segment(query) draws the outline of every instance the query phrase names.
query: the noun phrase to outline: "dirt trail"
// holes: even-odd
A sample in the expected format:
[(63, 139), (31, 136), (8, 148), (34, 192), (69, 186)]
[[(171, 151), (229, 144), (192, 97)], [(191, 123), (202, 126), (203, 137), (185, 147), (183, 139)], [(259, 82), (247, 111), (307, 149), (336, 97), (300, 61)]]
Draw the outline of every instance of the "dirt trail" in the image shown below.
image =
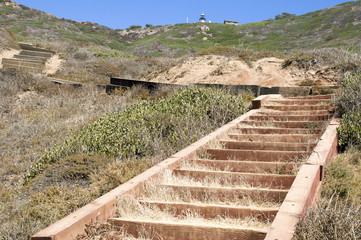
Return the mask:
[(311, 80), (323, 85), (336, 85), (337, 81), (340, 77), (340, 73), (335, 72), (326, 67), (307, 70), (298, 68), (294, 66), (283, 68), (282, 64), (284, 60), (273, 57), (260, 59), (254, 62), (246, 63), (239, 59), (220, 56), (203, 56), (191, 58), (178, 66), (174, 67), (151, 80), (157, 82), (162, 82), (179, 84), (200, 83), (235, 84), (270, 86), (295, 86), (299, 85), (306, 80)]
[(53, 55), (47, 62), (45, 66), (44, 73), (48, 76), (56, 73), (60, 66), (62, 62), (62, 58), (61, 60), (58, 55)]

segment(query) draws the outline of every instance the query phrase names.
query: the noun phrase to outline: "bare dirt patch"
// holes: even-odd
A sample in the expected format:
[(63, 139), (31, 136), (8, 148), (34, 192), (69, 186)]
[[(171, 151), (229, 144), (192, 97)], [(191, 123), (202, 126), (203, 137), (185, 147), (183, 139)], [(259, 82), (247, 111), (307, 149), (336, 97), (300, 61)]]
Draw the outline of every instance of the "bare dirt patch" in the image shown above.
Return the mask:
[(45, 66), (45, 67), (44, 71), (46, 75), (50, 75), (55, 74), (58, 70), (62, 62), (62, 58), (61, 60), (58, 55), (54, 55), (48, 60)]
[(341, 76), (341, 74), (327, 67), (321, 67), (309, 69), (302, 69), (292, 66), (285, 68), (282, 65), (285, 60), (273, 57), (265, 58), (255, 61), (246, 63), (240, 59), (222, 56), (207, 55), (209, 56), (194, 57), (184, 62), (180, 66), (176, 66), (154, 78), (150, 81), (180, 84), (200, 83), (246, 85), (277, 86), (296, 86), (301, 85), (306, 81), (311, 81), (320, 85), (336, 85), (338, 80)]

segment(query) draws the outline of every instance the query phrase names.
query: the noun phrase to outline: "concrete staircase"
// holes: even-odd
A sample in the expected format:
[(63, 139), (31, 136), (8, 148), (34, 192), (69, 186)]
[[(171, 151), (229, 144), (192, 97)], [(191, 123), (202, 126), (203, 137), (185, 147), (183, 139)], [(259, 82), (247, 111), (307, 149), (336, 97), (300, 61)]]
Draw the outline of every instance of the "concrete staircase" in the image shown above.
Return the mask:
[[(331, 158), (333, 147), (325, 146), (324, 141), (328, 142), (335, 137), (336, 127), (327, 127), (331, 114), (330, 95), (296, 98), (268, 97), (253, 106), (263, 107), (257, 110), (252, 110), (136, 177), (35, 235), (31, 239), (65, 239), (83, 232), (85, 224), (95, 220), (111, 224), (109, 236), (117, 236), (121, 238), (126, 234), (143, 239), (200, 239), (291, 239), (294, 232), (294, 226), (313, 200), (322, 183), (324, 161)], [(326, 138), (319, 141), (321, 135)]]
[(231, 133), (226, 135), (203, 153), (199, 153), (198, 157), (185, 162), (178, 168), (159, 177), (155, 180), (147, 183), (142, 195), (131, 201), (119, 200), (118, 212), (117, 216), (108, 220), (111, 224), (124, 230), (135, 237), (147, 237), (155, 239), (265, 239), (268, 229), (278, 211), (279, 207), (285, 198), (294, 180), (301, 163), (305, 161), (312, 151), (323, 131), (330, 116), (330, 106), (326, 101), (329, 97), (288, 98), (267, 101), (261, 111), (242, 122)]
[(50, 59), (55, 52), (50, 50), (34, 47), (33, 45), (26, 43), (19, 43), (21, 50), (19, 54), (13, 56), (13, 58), (3, 58), (2, 61), (3, 69), (7, 69), (14, 68), (23, 70), (34, 73), (43, 73), (45, 66), (46, 62)]

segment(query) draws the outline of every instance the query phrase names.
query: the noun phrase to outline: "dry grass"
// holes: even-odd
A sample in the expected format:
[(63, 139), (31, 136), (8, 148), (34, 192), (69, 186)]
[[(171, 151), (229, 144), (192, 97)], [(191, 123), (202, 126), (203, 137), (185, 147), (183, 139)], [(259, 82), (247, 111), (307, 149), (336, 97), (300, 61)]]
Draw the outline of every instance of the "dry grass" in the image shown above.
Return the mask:
[[(96, 162), (95, 158), (86, 160), (78, 158), (79, 161), (68, 159), (63, 167), (50, 168), (46, 175), (27, 189), (22, 186), (24, 174), (33, 163), (37, 159), (43, 154), (44, 150), (59, 143), (69, 133), (95, 120), (106, 113), (116, 111), (121, 106), (130, 103), (131, 99), (124, 100), (127, 96), (113, 95), (108, 95), (96, 88), (86, 86), (81, 89), (75, 89), (71, 87), (55, 85), (39, 77), (19, 71), (7, 70), (0, 73), (0, 156), (2, 164), (0, 170), (1, 177), (0, 190), (0, 222), (1, 220), (0, 239), (26, 239), (36, 231), (85, 204), (95, 197), (117, 184), (119, 185), (119, 181), (110, 180), (106, 178), (102, 181), (98, 181), (99, 185), (93, 189), (100, 189), (93, 192), (83, 189), (85, 179), (86, 185), (95, 184), (95, 178), (101, 178), (100, 175), (115, 177), (108, 172), (122, 169), (115, 166), (106, 173), (99, 173), (99, 177), (91, 172), (86, 176), (82, 177), (79, 171), (89, 163), (93, 162), (90, 166), (96, 165), (102, 161), (112, 161), (112, 159), (101, 157)], [(77, 183), (72, 186), (64, 184), (68, 181)]]
[(180, 224), (190, 224), (200, 226), (206, 226), (234, 228), (242, 229), (243, 228), (249, 228), (263, 230), (267, 230), (270, 224), (271, 223), (264, 223), (252, 218), (238, 219), (237, 218), (217, 217), (213, 219), (206, 219), (202, 218), (199, 214), (192, 212), (185, 212), (185, 214), (176, 216), (173, 211), (168, 209), (160, 210), (157, 206), (151, 205), (146, 206), (140, 203), (134, 199), (130, 197), (125, 196), (118, 199), (118, 207), (115, 216), (119, 218), (150, 221), (172, 222), (176, 222)]
[(159, 59), (139, 58), (114, 50), (108, 48), (90, 45), (76, 42), (70, 45), (65, 45), (60, 42), (40, 44), (42, 47), (46, 47), (56, 51), (64, 60), (62, 65), (58, 72), (53, 75), (53, 77), (82, 83), (103, 84), (109, 83), (109, 77), (117, 77), (129, 79), (135, 79), (148, 80), (153, 78), (165, 71), (178, 64), (182, 60), (164, 59)]
[[(95, 222), (88, 225), (87, 226), (85, 230), (86, 233), (77, 237), (76, 239), (79, 240), (133, 240), (151, 240), (154, 238), (150, 237), (140, 236), (141, 237), (136, 238), (128, 234), (127, 234), (123, 228), (115, 227), (108, 223), (103, 224), (97, 223)], [(143, 234), (137, 233), (141, 236)]]
[(13, 33), (4, 28), (0, 28), (0, 52), (4, 50), (13, 49), (19, 49), (19, 46)]
[(281, 203), (279, 202), (265, 201), (263, 196), (255, 197), (244, 196), (241, 198), (235, 196), (234, 198), (228, 198), (224, 201), (222, 201), (215, 196), (202, 195), (202, 198), (197, 198), (193, 197), (189, 191), (185, 191), (181, 192), (165, 186), (160, 186), (153, 183), (146, 183), (144, 189), (144, 193), (141, 199), (144, 200), (154, 200), (170, 202), (176, 202), (199, 203), (207, 204), (224, 205), (231, 205), (249, 207), (272, 208), (278, 208)]
[(224, 178), (206, 177), (202, 179), (197, 180), (189, 176), (175, 176), (170, 170), (166, 170), (163, 174), (160, 181), (160, 184), (166, 185), (181, 186), (188, 186), (205, 187), (222, 188), (220, 187), (230, 188), (234, 187), (239, 188), (248, 188), (257, 189), (248, 183), (241, 177), (240, 177), (236, 180), (229, 178)]
[(328, 199), (324, 198), (320, 203), (319, 201), (317, 208), (314, 208), (309, 211), (305, 220), (300, 222), (297, 226), (297, 233), (294, 238), (296, 240), (317, 240), (321, 239), (344, 240), (350, 240), (361, 239), (361, 205), (347, 203), (333, 199)]

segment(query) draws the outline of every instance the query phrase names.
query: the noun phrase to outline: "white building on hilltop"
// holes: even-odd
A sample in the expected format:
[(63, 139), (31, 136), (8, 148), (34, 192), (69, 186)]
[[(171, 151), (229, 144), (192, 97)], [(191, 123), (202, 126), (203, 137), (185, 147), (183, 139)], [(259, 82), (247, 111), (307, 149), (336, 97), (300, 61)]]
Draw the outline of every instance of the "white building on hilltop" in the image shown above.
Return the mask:
[(200, 18), (199, 21), (200, 22), (206, 22), (205, 14), (203, 13), (202, 13)]

